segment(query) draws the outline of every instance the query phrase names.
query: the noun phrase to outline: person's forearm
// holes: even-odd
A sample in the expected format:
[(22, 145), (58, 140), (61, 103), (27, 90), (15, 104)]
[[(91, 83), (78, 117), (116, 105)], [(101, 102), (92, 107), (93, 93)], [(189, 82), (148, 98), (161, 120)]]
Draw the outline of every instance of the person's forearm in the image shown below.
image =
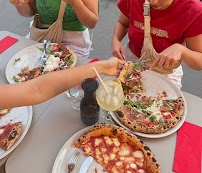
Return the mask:
[(98, 13), (97, 15), (91, 11), (91, 10), (86, 7), (82, 0), (77, 0), (72, 4), (71, 5), (79, 20), (82, 24), (88, 28), (92, 29), (96, 26), (99, 16), (98, 18)]
[(128, 28), (127, 28), (119, 22), (117, 22), (115, 26), (113, 34), (112, 41), (115, 40), (123, 41), (121, 40), (124, 38), (128, 31)]
[(27, 4), (22, 4), (24, 5), (17, 5), (15, 6), (18, 12), (21, 16), (27, 17), (31, 17), (35, 14), (34, 9)]
[(9, 108), (21, 106), (25, 106), (38, 104), (43, 102), (69, 89), (79, 84), (86, 78), (90, 78), (95, 76), (95, 74), (91, 67), (95, 67), (97, 69), (98, 73), (103, 73), (103, 61), (98, 61), (100, 62), (92, 63), (73, 68), (70, 69), (53, 72), (28, 81), (22, 83), (16, 84), (1, 85), (0, 88), (1, 101), (0, 102), (0, 109), (5, 108)]
[(180, 45), (180, 47), (183, 51), (182, 56), (182, 58), (181, 58), (184, 63), (189, 67), (192, 69), (198, 70), (198, 71), (202, 70), (202, 53), (191, 50), (188, 48), (182, 45)]

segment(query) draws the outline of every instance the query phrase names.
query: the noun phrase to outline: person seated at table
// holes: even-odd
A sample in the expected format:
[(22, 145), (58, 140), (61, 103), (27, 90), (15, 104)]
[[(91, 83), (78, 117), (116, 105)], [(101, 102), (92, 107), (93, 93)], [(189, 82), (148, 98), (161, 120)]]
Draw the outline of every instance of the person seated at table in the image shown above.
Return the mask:
[(115, 57), (112, 57), (107, 60), (104, 60), (86, 64), (73, 68), (57, 71), (43, 75), (28, 81), (20, 83), (12, 84), (4, 84), (0, 85), (0, 97), (1, 95), (0, 104), (0, 110), (3, 109), (16, 107), (23, 106), (33, 105), (41, 103), (67, 90), (79, 84), (86, 78), (91, 78), (96, 76), (95, 72), (93, 71), (92, 67), (95, 67), (99, 74), (102, 74), (112, 76), (117, 76), (122, 68), (125, 62)]
[[(159, 54), (158, 56), (151, 66), (150, 71), (156, 66), (163, 68), (173, 67), (175, 63), (179, 60), (181, 60), (189, 67), (196, 70), (202, 70), (202, 8), (202, 3), (198, 0), (149, 0), (151, 8), (150, 12), (151, 22), (151, 34), (154, 48)], [(112, 54), (120, 59), (124, 59), (131, 60), (135, 62), (140, 58), (141, 54), (141, 50), (143, 46), (144, 34), (144, 26), (143, 5), (146, 0), (118, 0), (118, 7), (121, 12), (118, 20), (115, 26), (113, 35), (112, 40)], [(180, 65), (178, 68), (174, 69), (173, 73), (165, 76), (175, 83), (180, 89), (181, 85), (181, 78), (183, 75), (182, 67)], [(129, 42), (124, 48), (121, 41), (124, 37), (128, 32)]]
[[(88, 28), (92, 29), (95, 27), (99, 17), (98, 14), (98, 0), (62, 0), (67, 3), (63, 20), (63, 38), (62, 43), (66, 44), (77, 56), (83, 60), (86, 60), (90, 54), (91, 42)], [(44, 1), (38, 0), (10, 0), (10, 3), (15, 6), (19, 14), (25, 17), (31, 17), (38, 13), (40, 14), (40, 22), (42, 25), (53, 24), (57, 19), (61, 1), (59, 0), (42, 0)]]

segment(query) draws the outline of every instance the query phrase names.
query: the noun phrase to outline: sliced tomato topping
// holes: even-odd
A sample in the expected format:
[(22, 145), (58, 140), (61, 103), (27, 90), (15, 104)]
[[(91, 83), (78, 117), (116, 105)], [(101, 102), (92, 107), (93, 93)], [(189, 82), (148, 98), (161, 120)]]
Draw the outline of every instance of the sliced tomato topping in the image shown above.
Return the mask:
[(59, 50), (59, 46), (57, 45), (53, 45), (53, 51), (58, 52)]
[(62, 56), (60, 58), (62, 59), (66, 57), (68, 55), (66, 54), (62, 54)]

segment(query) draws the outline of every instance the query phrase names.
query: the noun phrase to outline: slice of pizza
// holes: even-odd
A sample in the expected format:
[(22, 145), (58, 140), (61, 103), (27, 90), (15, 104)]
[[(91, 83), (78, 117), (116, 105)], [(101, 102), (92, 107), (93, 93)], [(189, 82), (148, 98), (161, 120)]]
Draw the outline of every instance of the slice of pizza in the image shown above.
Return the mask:
[(10, 109), (2, 109), (4, 110), (0, 110), (0, 118), (1, 118), (7, 114), (12, 110)]
[(13, 145), (17, 139), (18, 139), (21, 132), (22, 126), (22, 122), (18, 122), (13, 124), (8, 124), (0, 127), (0, 147), (6, 150), (9, 150)]
[(51, 52), (55, 58), (59, 58), (59, 60), (58, 67), (53, 70), (53, 71), (66, 69), (69, 68), (75, 67), (77, 63), (77, 57), (75, 53), (69, 48), (64, 44), (62, 43), (58, 44), (51, 44)]
[(115, 111), (115, 113), (118, 118), (121, 122), (121, 123), (129, 128), (134, 131), (146, 133), (151, 133), (155, 134), (162, 133), (170, 129), (178, 124), (178, 123), (182, 118), (184, 111), (184, 102), (182, 97), (180, 97), (176, 99), (169, 100), (155, 99), (147, 98), (144, 96), (136, 102), (133, 100), (125, 100), (124, 105), (119, 110)]
[(20, 73), (15, 76), (13, 76), (14, 81), (17, 83), (19, 82), (23, 82), (37, 77), (41, 75), (42, 75), (43, 67), (39, 66), (30, 70), (29, 67), (30, 66), (27, 66), (23, 68)]
[(134, 172), (141, 173), (160, 173), (160, 167), (157, 160), (155, 156), (151, 151), (149, 147), (136, 137), (127, 131), (117, 126), (102, 124), (95, 127), (81, 137), (72, 145), (81, 148), (84, 152), (86, 156), (91, 156), (100, 164), (104, 167), (104, 171), (111, 173), (117, 173), (121, 172), (134, 173)]
[[(47, 58), (45, 65), (43, 65), (43, 67), (40, 65), (37, 67), (30, 70), (29, 67), (29, 66), (24, 67), (19, 74), (18, 74), (14, 76), (13, 77), (14, 82), (18, 83), (19, 82), (23, 82), (37, 77), (44, 74), (51, 72), (62, 70), (75, 67), (77, 63), (77, 57), (74, 52), (70, 50), (67, 46), (61, 43), (59, 44), (51, 44), (50, 48), (48, 49), (46, 54)], [(42, 51), (43, 51), (43, 48), (38, 48)]]
[(131, 62), (132, 61), (127, 61), (124, 66), (121, 72), (120, 73), (118, 78), (121, 82), (123, 86), (124, 91), (125, 93), (129, 93), (134, 92), (132, 93), (137, 93), (142, 91), (142, 82), (141, 73), (139, 73), (143, 71), (143, 68), (138, 64)]

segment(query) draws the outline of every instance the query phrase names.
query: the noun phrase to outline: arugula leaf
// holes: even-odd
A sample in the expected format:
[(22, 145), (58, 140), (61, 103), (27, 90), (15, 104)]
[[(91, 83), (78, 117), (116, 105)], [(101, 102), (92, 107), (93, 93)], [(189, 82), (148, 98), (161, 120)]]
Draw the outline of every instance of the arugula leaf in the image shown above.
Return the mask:
[(133, 73), (131, 72), (127, 72), (123, 75), (126, 76), (128, 76)]
[(44, 50), (44, 48), (39, 48), (41, 47), (36, 46), (39, 50), (43, 52)]
[(19, 83), (19, 79), (15, 76), (13, 76), (14, 82)]
[(128, 88), (125, 86), (123, 86), (123, 90), (127, 93), (126, 94), (130, 93), (128, 91)]
[(172, 100), (173, 101), (169, 100), (163, 100), (163, 104), (164, 103), (170, 107), (170, 108), (175, 109), (175, 106), (171, 103), (170, 102), (174, 101)]
[(18, 58), (17, 60), (16, 58), (13, 64), (13, 68), (17, 69), (14, 67), (17, 62), (21, 60), (21, 58)]
[(36, 71), (30, 71), (30, 74), (34, 75)]
[(156, 117), (157, 116), (153, 115), (148, 119), (152, 122), (155, 122), (156, 121)]
[(134, 69), (137, 68), (141, 67), (140, 64), (136, 63), (134, 63)]
[(163, 124), (163, 119), (161, 118), (158, 123), (161, 127)]
[(66, 64), (69, 66), (74, 63), (72, 62), (74, 61), (69, 60), (65, 62), (67, 63)]

